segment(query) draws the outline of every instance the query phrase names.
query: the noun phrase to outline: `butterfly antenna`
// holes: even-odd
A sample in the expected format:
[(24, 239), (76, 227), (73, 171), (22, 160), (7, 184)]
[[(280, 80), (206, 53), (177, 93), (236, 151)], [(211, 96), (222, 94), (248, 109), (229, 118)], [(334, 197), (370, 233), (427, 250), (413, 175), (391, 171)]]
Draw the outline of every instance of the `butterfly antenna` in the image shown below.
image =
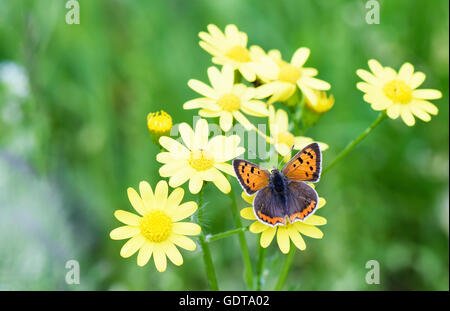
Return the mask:
[(290, 149), (289, 153), (285, 154), (287, 155), (285, 156), (284, 157), (278, 164), (278, 167), (280, 167), (281, 163), (283, 163), (286, 158), (291, 155), (293, 149), (295, 145), (294, 143)]

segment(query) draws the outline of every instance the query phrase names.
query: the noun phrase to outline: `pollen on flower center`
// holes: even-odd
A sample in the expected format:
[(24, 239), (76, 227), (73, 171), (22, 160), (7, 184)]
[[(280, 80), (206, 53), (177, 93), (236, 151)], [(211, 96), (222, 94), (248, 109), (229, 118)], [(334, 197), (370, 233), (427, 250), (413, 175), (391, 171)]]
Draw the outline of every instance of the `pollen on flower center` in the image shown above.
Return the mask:
[(233, 46), (233, 47), (229, 49), (226, 53), (226, 56), (238, 62), (247, 62), (251, 61), (250, 54), (248, 50), (244, 47), (240, 46)]
[(279, 133), (277, 137), (278, 143), (282, 143), (285, 144), (290, 147), (294, 145), (294, 135), (289, 132), (285, 131), (287, 132), (283, 132)]
[(191, 153), (189, 161), (190, 166), (196, 170), (197, 171), (204, 171), (209, 169), (213, 167), (214, 163), (214, 161), (213, 157), (209, 155), (206, 151), (202, 150), (192, 151)]
[(237, 95), (230, 93), (229, 93), (220, 97), (218, 101), (219, 106), (220, 106), (223, 110), (231, 112), (239, 109), (241, 104), (240, 103), (240, 99)]
[(153, 242), (161, 242), (167, 239), (171, 233), (173, 225), (172, 220), (164, 211), (160, 210), (152, 210), (143, 217), (139, 223), (139, 227), (142, 235), (150, 241)]
[(412, 97), (412, 90), (408, 85), (407, 83), (402, 80), (398, 79), (394, 79), (387, 83), (383, 86), (383, 91), (386, 96), (390, 99), (395, 102), (405, 103), (409, 103), (411, 101)]
[(294, 84), (296, 84), (301, 75), (301, 70), (296, 67), (290, 64), (286, 63), (285, 63), (280, 66), (278, 79), (282, 81), (287, 82)]

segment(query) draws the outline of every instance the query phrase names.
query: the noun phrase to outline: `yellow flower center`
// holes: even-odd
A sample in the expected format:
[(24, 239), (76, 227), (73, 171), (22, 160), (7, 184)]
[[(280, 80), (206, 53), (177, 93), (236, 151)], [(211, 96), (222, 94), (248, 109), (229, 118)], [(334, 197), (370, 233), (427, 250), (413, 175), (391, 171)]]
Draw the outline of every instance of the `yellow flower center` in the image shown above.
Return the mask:
[(161, 111), (153, 113), (149, 113), (147, 116), (147, 125), (150, 132), (156, 134), (161, 135), (168, 134), (170, 131), (173, 125), (171, 116), (164, 111), (162, 109)]
[(289, 132), (285, 131), (287, 132), (283, 132), (279, 133), (277, 137), (278, 143), (282, 143), (285, 144), (290, 147), (294, 145), (294, 135)]
[(287, 82), (294, 84), (296, 84), (301, 75), (301, 70), (296, 67), (292, 65), (287, 63), (284, 63), (280, 65), (280, 66), (278, 79), (282, 81)]
[(394, 79), (387, 83), (383, 86), (383, 91), (388, 98), (395, 102), (399, 102), (400, 103), (405, 104), (410, 102), (412, 98), (412, 90), (408, 85), (407, 83), (402, 80), (398, 79)]
[(229, 58), (238, 62), (247, 62), (251, 61), (250, 54), (248, 50), (244, 47), (240, 46), (234, 46), (228, 50), (225, 55)]
[(227, 111), (231, 112), (239, 109), (240, 107), (240, 99), (237, 95), (230, 93), (229, 93), (220, 97), (218, 101), (219, 106), (224, 110)]
[(164, 241), (168, 238), (172, 231), (173, 225), (172, 220), (164, 211), (160, 210), (152, 210), (145, 215), (140, 221), (139, 226), (141, 233), (145, 238), (152, 242), (160, 242)]
[(209, 169), (213, 167), (214, 163), (214, 161), (213, 157), (209, 155), (206, 151), (202, 150), (198, 150), (196, 151), (192, 151), (190, 157), (189, 162), (190, 166), (196, 170), (197, 171), (204, 171)]

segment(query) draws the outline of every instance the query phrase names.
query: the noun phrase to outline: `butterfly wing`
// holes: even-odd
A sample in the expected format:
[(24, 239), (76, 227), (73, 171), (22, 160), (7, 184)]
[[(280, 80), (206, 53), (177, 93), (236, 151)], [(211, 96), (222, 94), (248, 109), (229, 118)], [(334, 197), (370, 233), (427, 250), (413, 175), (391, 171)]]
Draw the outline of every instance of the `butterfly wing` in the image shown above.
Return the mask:
[(260, 168), (256, 165), (252, 163), (242, 159), (234, 159), (233, 162), (233, 167), (239, 182), (243, 189), (250, 195), (267, 186), (269, 182), (269, 177), (270, 173), (266, 170)]
[(285, 197), (274, 191), (273, 188), (266, 187), (259, 191), (256, 195), (253, 203), (253, 207), (255, 215), (260, 221), (272, 227), (278, 224), (284, 225), (286, 221), (285, 218), (284, 208), (285, 204)]
[(318, 196), (316, 191), (310, 186), (304, 183), (305, 182), (290, 181), (288, 185), (288, 189), (286, 197), (286, 203), (287, 215), (290, 222), (293, 223), (298, 220), (304, 221), (309, 215), (313, 214), (318, 204)]
[(283, 168), (282, 173), (288, 178), (292, 180), (299, 181), (303, 181), (316, 182), (320, 179), (321, 165), (321, 151), (319, 145), (316, 143), (311, 143), (304, 148), (295, 155)]

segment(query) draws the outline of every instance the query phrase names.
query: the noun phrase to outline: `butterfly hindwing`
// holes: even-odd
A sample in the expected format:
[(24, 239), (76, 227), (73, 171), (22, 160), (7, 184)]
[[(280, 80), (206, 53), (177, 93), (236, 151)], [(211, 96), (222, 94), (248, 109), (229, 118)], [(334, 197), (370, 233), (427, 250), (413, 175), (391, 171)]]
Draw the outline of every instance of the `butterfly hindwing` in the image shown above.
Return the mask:
[(300, 151), (284, 166), (282, 171), (284, 175), (288, 178), (292, 180), (299, 181), (303, 181), (316, 182), (320, 179), (321, 165), (321, 151), (319, 145), (316, 143), (312, 143), (307, 146)]
[(289, 221), (293, 223), (298, 220), (303, 221), (307, 217), (313, 213), (317, 207), (318, 203), (318, 196), (316, 191), (310, 186), (304, 183), (305, 182), (290, 181), (288, 185), (288, 189), (286, 197), (286, 210)]
[(256, 194), (253, 205), (255, 216), (262, 222), (271, 226), (275, 226), (278, 224), (284, 225), (286, 221), (285, 218), (285, 199), (284, 195), (281, 196), (280, 194), (275, 192), (272, 187), (265, 187)]
[(248, 161), (241, 159), (234, 159), (233, 162), (233, 167), (237, 177), (241, 185), (245, 189), (246, 193), (250, 195), (267, 186), (269, 182), (269, 172)]

